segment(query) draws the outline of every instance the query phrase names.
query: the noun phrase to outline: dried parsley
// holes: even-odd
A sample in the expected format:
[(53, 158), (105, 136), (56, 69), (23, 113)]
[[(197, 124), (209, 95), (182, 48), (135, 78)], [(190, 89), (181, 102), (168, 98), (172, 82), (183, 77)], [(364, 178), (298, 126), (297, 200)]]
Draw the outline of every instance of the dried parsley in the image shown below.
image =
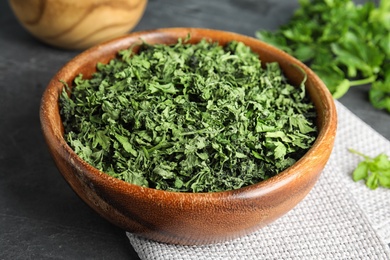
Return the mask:
[(277, 63), (271, 63), (262, 68), (260, 58), (241, 42), (232, 42), (224, 46), (203, 40), (197, 44), (190, 44), (181, 39), (175, 45), (150, 45), (144, 42), (136, 55), (131, 48), (119, 52), (118, 57), (107, 64), (98, 64), (96, 73), (89, 79), (84, 79), (82, 74), (75, 78), (71, 93), (66, 85), (60, 99), (61, 114), (67, 142), (81, 158), (102, 171), (112, 176), (134, 184), (171, 191), (190, 192), (211, 192), (235, 189), (265, 180), (290, 166), (303, 155), (316, 139), (316, 128), (314, 122), (316, 115), (312, 104), (305, 93), (304, 82), (297, 88), (287, 82)]

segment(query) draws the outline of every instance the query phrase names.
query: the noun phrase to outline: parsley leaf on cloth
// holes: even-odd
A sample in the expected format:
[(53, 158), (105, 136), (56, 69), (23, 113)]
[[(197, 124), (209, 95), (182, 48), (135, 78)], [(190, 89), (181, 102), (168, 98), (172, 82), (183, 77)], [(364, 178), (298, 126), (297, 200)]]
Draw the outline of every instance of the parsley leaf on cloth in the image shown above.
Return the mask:
[(353, 86), (372, 84), (369, 95), (370, 101), (375, 108), (385, 109), (390, 113), (390, 90), (389, 86), (390, 78), (390, 0), (381, 0), (378, 8), (371, 0), (362, 5), (355, 4), (352, 0), (299, 0), (300, 6), (289, 21), (274, 32), (260, 30), (255, 33), (257, 37), (289, 53), (309, 65), (313, 70), (324, 82), (335, 98), (340, 98)]
[(365, 159), (359, 163), (356, 168), (353, 172), (352, 176), (354, 181), (365, 180), (366, 186), (371, 189), (377, 189), (380, 185), (386, 188), (390, 188), (390, 160), (387, 155), (382, 153), (377, 156), (373, 158), (363, 154), (353, 149), (348, 149), (352, 153), (358, 155)]
[(235, 189), (259, 182), (277, 174), (297, 161), (314, 142), (317, 132), (315, 124), (316, 114), (313, 105), (305, 94), (304, 84), (295, 87), (289, 84), (276, 63), (270, 63), (263, 67), (258, 56), (242, 43), (233, 41), (225, 46), (203, 40), (195, 45), (180, 39), (175, 45), (158, 45), (141, 44), (137, 53), (133, 53), (134, 46), (119, 52), (118, 57), (107, 64), (98, 64), (96, 73), (89, 79), (84, 79), (82, 74), (75, 78), (72, 88), (65, 85), (60, 100), (61, 113), (67, 142), (82, 159), (109, 175), (137, 185), (170, 191), (189, 192), (211, 192)]

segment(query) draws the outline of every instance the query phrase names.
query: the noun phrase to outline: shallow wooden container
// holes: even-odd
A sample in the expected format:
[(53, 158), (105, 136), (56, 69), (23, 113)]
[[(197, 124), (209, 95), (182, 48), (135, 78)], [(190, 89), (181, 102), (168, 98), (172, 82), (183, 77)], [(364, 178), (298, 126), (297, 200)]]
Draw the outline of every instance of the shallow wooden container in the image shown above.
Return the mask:
[[(48, 147), (59, 170), (72, 188), (89, 206), (106, 219), (125, 230), (146, 238), (162, 242), (189, 245), (215, 243), (235, 238), (252, 232), (272, 222), (296, 206), (311, 190), (328, 160), (333, 147), (336, 130), (336, 109), (332, 97), (323, 83), (311, 70), (294, 58), (279, 50), (256, 39), (228, 32), (204, 29), (188, 28), (170, 28), (134, 33), (87, 50), (66, 64), (52, 79), (43, 95), (40, 111), (41, 124)], [(65, 80), (70, 86), (75, 76), (82, 72), (86, 77), (93, 73), (97, 62), (105, 63), (114, 58), (117, 52), (142, 39), (149, 43), (175, 43), (178, 38), (184, 38), (190, 33), (192, 42), (197, 42), (204, 37), (218, 42), (222, 45), (232, 40), (240, 41), (251, 47), (253, 51), (259, 54), (263, 62), (278, 62), (291, 83), (298, 85), (303, 77), (302, 69), (307, 75), (306, 87), (318, 114), (317, 123), (319, 131), (318, 137), (311, 149), (295, 164), (278, 175), (260, 183), (236, 190), (213, 193), (183, 193), (169, 192), (136, 186), (108, 176), (81, 160), (66, 143), (63, 136), (63, 128), (59, 112), (58, 100), (63, 86), (58, 80)]]

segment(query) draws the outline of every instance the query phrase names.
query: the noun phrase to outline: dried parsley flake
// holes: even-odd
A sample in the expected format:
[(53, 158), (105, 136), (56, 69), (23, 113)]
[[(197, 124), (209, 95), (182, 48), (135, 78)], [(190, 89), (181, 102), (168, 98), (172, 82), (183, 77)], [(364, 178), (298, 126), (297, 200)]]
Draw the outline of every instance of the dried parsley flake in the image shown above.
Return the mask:
[(143, 42), (136, 55), (131, 48), (119, 52), (118, 58), (112, 60), (107, 64), (98, 64), (96, 73), (89, 79), (84, 79), (82, 74), (75, 78), (71, 93), (66, 85), (60, 99), (60, 106), (67, 142), (81, 158), (105, 173), (130, 183), (163, 190), (185, 192), (212, 192), (236, 189), (268, 179), (290, 166), (304, 154), (316, 139), (315, 114), (314, 107), (305, 93), (304, 82), (298, 88), (289, 84), (276, 63), (268, 63), (263, 69), (258, 56), (241, 42), (232, 42), (224, 46), (204, 40), (196, 44), (190, 44), (180, 39), (175, 45), (150, 45)]

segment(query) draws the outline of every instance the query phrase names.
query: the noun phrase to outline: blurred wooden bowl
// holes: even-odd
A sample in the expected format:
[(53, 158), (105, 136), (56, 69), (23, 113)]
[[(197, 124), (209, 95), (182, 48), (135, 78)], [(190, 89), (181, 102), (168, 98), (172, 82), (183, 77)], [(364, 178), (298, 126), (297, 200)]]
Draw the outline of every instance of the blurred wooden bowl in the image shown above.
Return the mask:
[(143, 14), (148, 0), (9, 0), (10, 5), (15, 15), (24, 28), (37, 38), (44, 42), (54, 46), (69, 49), (84, 49), (127, 33), (136, 26)]
[[(333, 147), (336, 130), (336, 109), (332, 97), (323, 83), (311, 70), (294, 58), (279, 50), (256, 39), (228, 32), (193, 28), (170, 28), (134, 33), (95, 47), (84, 52), (65, 65), (52, 79), (43, 95), (40, 111), (41, 124), (46, 141), (53, 158), (63, 176), (76, 193), (92, 208), (102, 216), (116, 225), (128, 231), (150, 239), (162, 242), (188, 245), (213, 243), (227, 240), (250, 233), (277, 219), (297, 205), (311, 190), (328, 160)], [(64, 140), (63, 126), (60, 118), (58, 100), (63, 87), (59, 80), (65, 80), (71, 87), (74, 77), (80, 73), (87, 77), (96, 71), (95, 66), (97, 62), (107, 63), (110, 59), (114, 58), (119, 50), (125, 49), (142, 39), (150, 44), (159, 43), (168, 44), (176, 42), (178, 38), (184, 38), (191, 33), (191, 41), (195, 43), (206, 37), (223, 45), (232, 40), (240, 41), (251, 47), (253, 51), (259, 53), (263, 63), (275, 61), (279, 63), (285, 74), (292, 84), (299, 85), (303, 77), (302, 69), (307, 75), (306, 88), (318, 112), (317, 123), (319, 131), (318, 137), (308, 152), (292, 166), (279, 174), (265, 181), (236, 190), (211, 193), (188, 193), (170, 192), (137, 186), (111, 177), (88, 164), (79, 158)]]

